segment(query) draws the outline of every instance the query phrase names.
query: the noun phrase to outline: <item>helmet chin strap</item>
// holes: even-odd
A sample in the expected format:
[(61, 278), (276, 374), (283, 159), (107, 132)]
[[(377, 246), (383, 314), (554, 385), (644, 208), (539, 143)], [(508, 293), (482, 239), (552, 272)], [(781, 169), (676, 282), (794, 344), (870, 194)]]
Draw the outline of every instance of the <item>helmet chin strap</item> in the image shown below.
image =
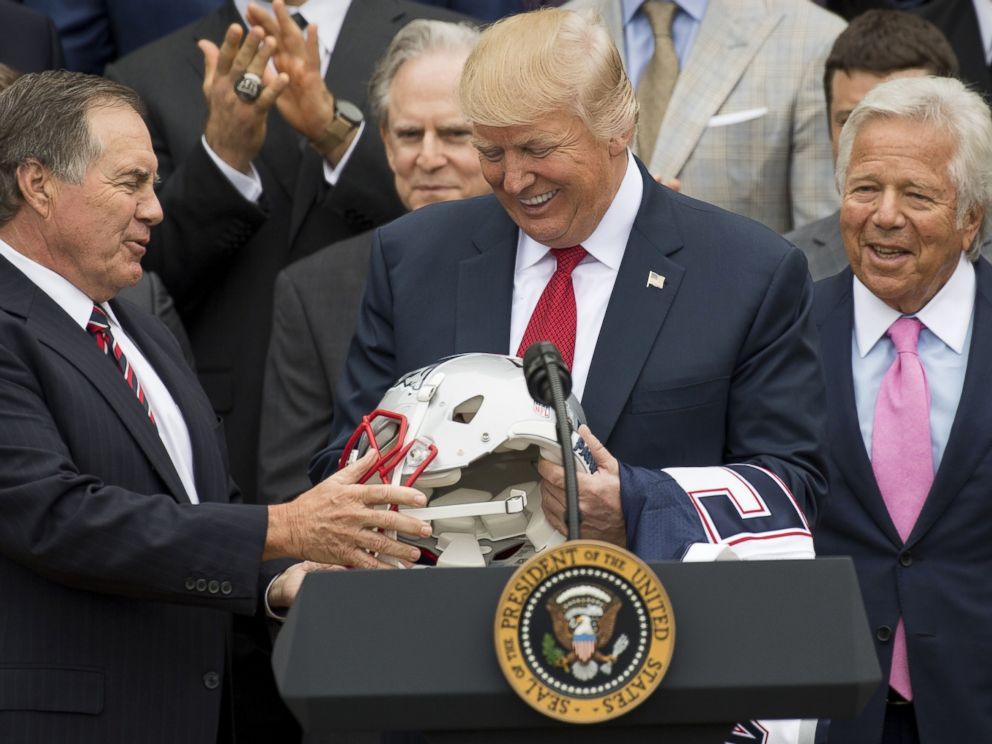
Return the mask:
[(427, 521), (460, 517), (470, 517), (509, 514), (519, 513), (523, 511), (527, 504), (526, 490), (512, 488), (510, 498), (502, 500), (407, 509), (401, 508), (399, 512)]

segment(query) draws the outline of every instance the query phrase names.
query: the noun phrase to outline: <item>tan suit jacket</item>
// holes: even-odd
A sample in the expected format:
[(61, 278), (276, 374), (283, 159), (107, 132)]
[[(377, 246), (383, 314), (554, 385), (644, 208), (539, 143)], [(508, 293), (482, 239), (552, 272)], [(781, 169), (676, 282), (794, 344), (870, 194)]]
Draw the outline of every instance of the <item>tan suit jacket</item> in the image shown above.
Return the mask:
[[(758, 220), (782, 234), (831, 213), (838, 207), (822, 83), (823, 64), (834, 40), (846, 23), (808, 0), (709, 0), (700, 28), (680, 73), (653, 153), (639, 154), (656, 177), (681, 179), (681, 192)], [(572, 0), (566, 8), (596, 7), (626, 61), (620, 0)]]

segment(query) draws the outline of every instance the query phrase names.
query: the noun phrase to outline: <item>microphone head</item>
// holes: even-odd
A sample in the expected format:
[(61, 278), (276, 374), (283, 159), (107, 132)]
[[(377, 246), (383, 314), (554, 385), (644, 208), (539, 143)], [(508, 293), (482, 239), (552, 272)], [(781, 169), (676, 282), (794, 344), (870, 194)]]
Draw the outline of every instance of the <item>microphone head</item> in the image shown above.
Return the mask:
[(545, 405), (554, 406), (550, 380), (552, 375), (557, 376), (561, 383), (563, 397), (567, 398), (571, 392), (572, 381), (568, 368), (565, 364), (558, 349), (553, 343), (546, 341), (539, 341), (529, 346), (525, 351), (523, 358), (523, 369), (529, 393), (537, 401)]

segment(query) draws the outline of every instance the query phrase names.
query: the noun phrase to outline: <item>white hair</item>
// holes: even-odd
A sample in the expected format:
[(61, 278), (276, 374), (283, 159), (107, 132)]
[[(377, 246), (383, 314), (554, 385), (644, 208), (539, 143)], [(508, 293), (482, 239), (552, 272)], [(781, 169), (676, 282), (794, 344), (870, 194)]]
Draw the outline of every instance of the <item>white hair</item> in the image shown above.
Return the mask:
[(989, 218), (989, 208), (992, 204), (992, 114), (981, 96), (956, 79), (927, 76), (895, 79), (875, 86), (854, 109), (844, 126), (840, 136), (835, 176), (838, 189), (842, 194), (854, 141), (861, 128), (868, 122), (880, 119), (902, 118), (927, 124), (948, 132), (954, 139), (954, 154), (947, 165), (949, 177), (956, 190), (957, 204), (957, 227), (961, 228), (970, 214), (977, 211), (983, 215), (979, 236), (966, 253), (970, 260), (976, 260), (980, 253), (982, 241), (992, 224)]

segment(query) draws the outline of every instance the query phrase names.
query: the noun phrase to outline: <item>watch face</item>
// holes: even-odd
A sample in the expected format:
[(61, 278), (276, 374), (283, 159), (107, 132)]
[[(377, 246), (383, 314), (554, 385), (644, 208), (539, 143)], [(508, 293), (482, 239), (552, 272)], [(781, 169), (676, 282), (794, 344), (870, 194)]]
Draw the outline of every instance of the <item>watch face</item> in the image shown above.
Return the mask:
[(336, 99), (335, 104), (337, 114), (354, 125), (360, 124), (364, 118), (362, 111), (354, 104), (347, 100)]

